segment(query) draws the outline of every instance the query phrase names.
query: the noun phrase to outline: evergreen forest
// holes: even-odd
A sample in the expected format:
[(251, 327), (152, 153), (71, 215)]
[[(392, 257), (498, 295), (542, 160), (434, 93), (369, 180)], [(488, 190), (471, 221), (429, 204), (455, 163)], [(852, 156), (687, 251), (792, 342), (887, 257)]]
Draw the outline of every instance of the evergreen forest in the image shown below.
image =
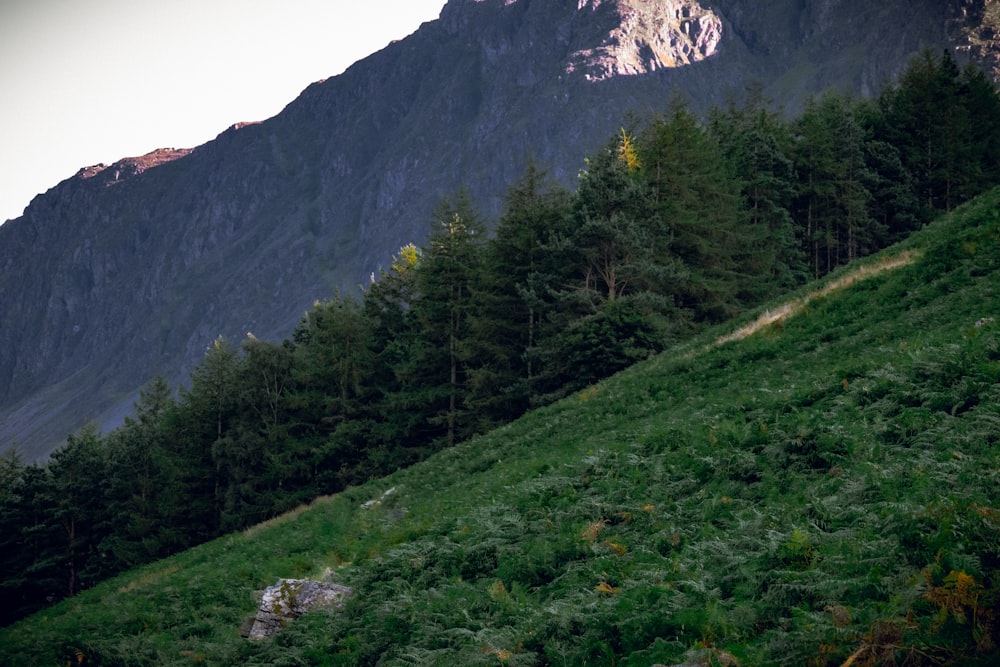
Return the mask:
[[(509, 188), (500, 218), (486, 222), (462, 189), (441, 200), (424, 245), (407, 245), (358, 293), (315, 303), (286, 341), (215, 340), (182, 388), (158, 378), (149, 382), (123, 426), (106, 434), (91, 425), (73, 434), (47, 463), (27, 464), (12, 447), (0, 461), (0, 621), (7, 625), (134, 568), (244, 530), (334, 493), (350, 503), (394, 472), (412, 492), (426, 483), (425, 512), (406, 519), (343, 512), (329, 521), (373, 524), (330, 527), (348, 540), (323, 556), (331, 567), (368, 559), (371, 566), (354, 576), (383, 603), (351, 602), (342, 625), (324, 628), (323, 643), (281, 663), (239, 652), (238, 664), (429, 664), (446, 655), (462, 664), (649, 664), (657, 660), (742, 660), (746, 664), (943, 664), (996, 651), (998, 606), (996, 477), (998, 342), (994, 320), (961, 321), (962, 340), (919, 338), (920, 326), (934, 332), (978, 303), (945, 306), (945, 297), (997, 274), (996, 192), (958, 209), (1000, 182), (1000, 96), (979, 69), (958, 67), (949, 55), (923, 54), (875, 100), (825, 93), (790, 119), (757, 94), (700, 118), (677, 99), (655, 118), (631, 118), (586, 162), (573, 191), (554, 183), (534, 164)], [(755, 345), (695, 355), (710, 334), (820, 279), (843, 275), (862, 259), (914, 236), (939, 242), (912, 264), (909, 289), (900, 279), (871, 294), (861, 285), (841, 301), (811, 305), (808, 317), (773, 324)], [(795, 325), (808, 354), (835, 347), (842, 360), (799, 385), (780, 388), (782, 336)], [(78, 651), (94, 664), (155, 664), (156, 646), (131, 663), (124, 644), (82, 644), (39, 647), (53, 665)], [(436, 519), (431, 480), (456, 498), (466, 481), (493, 474), (508, 483), (470, 500), (460, 517)], [(921, 313), (904, 342), (862, 319), (868, 301)], [(669, 403), (698, 423), (642, 422), (649, 432), (632, 433), (627, 422)], [(745, 377), (744, 367), (767, 373), (757, 389), (723, 400), (727, 375)], [(571, 411), (592, 401), (601, 406), (579, 418), (610, 423), (572, 438)], [(969, 230), (952, 221), (948, 238), (913, 235), (944, 214), (946, 220), (977, 220)], [(556, 427), (563, 433), (549, 461), (531, 444)], [(927, 495), (895, 509), (893, 493), (908, 483)], [(859, 354), (891, 341), (894, 363)], [(791, 517), (777, 516), (776, 501), (788, 495), (798, 503)], [(500, 465), (504, 446), (521, 458), (514, 473)], [(466, 626), (445, 614), (459, 602), (470, 612)], [(245, 565), (246, 581), (263, 576), (260, 565)], [(607, 383), (601, 381), (642, 361), (649, 362)], [(929, 498), (940, 488), (956, 489), (956, 497)], [(597, 432), (627, 445), (594, 443)], [(980, 444), (994, 454), (973, 465)], [(942, 455), (955, 469), (938, 478)], [(864, 453), (868, 468), (846, 462)], [(683, 396), (685, 381), (703, 395)]]

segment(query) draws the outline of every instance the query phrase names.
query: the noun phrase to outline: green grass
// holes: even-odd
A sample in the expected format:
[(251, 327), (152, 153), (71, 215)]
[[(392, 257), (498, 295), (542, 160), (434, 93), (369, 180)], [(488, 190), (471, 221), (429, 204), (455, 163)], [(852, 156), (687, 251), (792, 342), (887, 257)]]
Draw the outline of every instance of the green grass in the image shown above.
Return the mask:
[[(998, 659), (1000, 579), (1000, 191), (996, 189), (862, 265), (873, 271), (853, 283), (854, 265), (823, 283), (844, 280), (837, 290), (814, 285), (787, 298), (796, 307), (739, 340), (719, 341), (766, 310), (720, 328), (490, 434), (437, 455), (423, 463), (271, 522), (125, 574), (0, 632), (0, 664), (63, 665), (82, 657), (84, 665), (642, 665), (682, 663), (764, 665), (987, 664)], [(327, 572), (357, 591), (344, 610), (302, 616), (271, 640), (250, 643), (237, 633), (255, 608), (253, 593), (283, 577), (320, 576)], [(360, 506), (394, 486), (397, 491), (369, 510)]]

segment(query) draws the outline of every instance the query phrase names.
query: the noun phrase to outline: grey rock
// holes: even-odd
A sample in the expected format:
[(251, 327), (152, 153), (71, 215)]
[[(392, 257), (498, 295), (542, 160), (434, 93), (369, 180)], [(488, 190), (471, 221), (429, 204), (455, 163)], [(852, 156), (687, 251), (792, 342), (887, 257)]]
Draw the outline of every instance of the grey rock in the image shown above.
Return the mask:
[(341, 606), (353, 591), (348, 587), (332, 583), (309, 580), (293, 579), (280, 579), (277, 584), (266, 589), (262, 593), (258, 610), (250, 623), (245, 623), (240, 634), (251, 639), (263, 639), (276, 633), (288, 623), (314, 610)]

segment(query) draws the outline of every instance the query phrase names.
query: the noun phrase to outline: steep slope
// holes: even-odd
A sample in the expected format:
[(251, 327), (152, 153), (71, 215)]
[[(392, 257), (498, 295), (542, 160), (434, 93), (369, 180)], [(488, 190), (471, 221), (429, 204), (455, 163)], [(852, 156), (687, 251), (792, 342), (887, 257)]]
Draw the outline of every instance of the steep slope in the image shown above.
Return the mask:
[(673, 94), (683, 93), (699, 109), (722, 102), (756, 80), (781, 103), (794, 109), (807, 95), (832, 85), (868, 94), (903, 69), (909, 56), (923, 47), (966, 44), (970, 28), (953, 28), (964, 7), (985, 3), (891, 2), (878, 5), (846, 0), (785, 1), (760, 7), (724, 0), (718, 2), (623, 0), (450, 0), (437, 20), (359, 63), (338, 77), (312, 85), (279, 115), (262, 123), (236, 125), (194, 151), (168, 151), (82, 171), (34, 200), (23, 216), (0, 227), (0, 447), (16, 442), (30, 458), (42, 456), (89, 417), (111, 425), (131, 403), (136, 388), (158, 372), (178, 382), (216, 336), (239, 340), (249, 331), (264, 339), (284, 336), (310, 303), (337, 290), (354, 291), (403, 244), (424, 238), (431, 209), (441, 196), (466, 185), (487, 213), (496, 210), (501, 193), (531, 159), (570, 183), (587, 155), (608, 138), (629, 111), (662, 110)]
[[(55, 664), (78, 658), (95, 664), (506, 665), (703, 665), (996, 664), (1000, 634), (1000, 506), (996, 491), (1000, 473), (1000, 198), (999, 188), (928, 227), (905, 243), (770, 307), (778, 316), (752, 333), (732, 323), (509, 425), (391, 476), (110, 581), (0, 632), (0, 664)], [(325, 575), (355, 590), (345, 610), (300, 617), (273, 640), (250, 643), (237, 635), (240, 622), (256, 608), (252, 592), (287, 576)]]

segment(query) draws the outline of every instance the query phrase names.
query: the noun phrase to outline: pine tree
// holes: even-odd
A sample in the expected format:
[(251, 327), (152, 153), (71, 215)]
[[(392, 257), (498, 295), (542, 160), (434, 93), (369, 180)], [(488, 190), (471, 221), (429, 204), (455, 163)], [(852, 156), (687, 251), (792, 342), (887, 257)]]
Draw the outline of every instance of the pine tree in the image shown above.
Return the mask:
[(220, 454), (232, 439), (230, 431), (238, 414), (240, 359), (238, 353), (229, 342), (220, 337), (211, 344), (201, 362), (192, 372), (190, 389), (181, 388), (176, 408), (166, 411), (164, 418), (165, 437), (164, 478), (161, 501), (164, 524), (161, 529), (161, 539), (168, 550), (176, 551), (218, 535), (222, 525), (222, 511), (227, 482), (224, 458)]
[(879, 98), (882, 120), (877, 138), (895, 146), (899, 152), (903, 165), (912, 174), (925, 221), (937, 211), (949, 210), (995, 183), (1000, 175), (1000, 160), (997, 156), (1000, 146), (1000, 100), (994, 87), (980, 70), (970, 65), (961, 71), (947, 50), (938, 57), (926, 50), (912, 61), (897, 85), (887, 88)]
[(5, 539), (11, 542), (11, 550), (4, 549), (2, 590), (4, 603), (0, 612), (0, 622), (4, 623), (15, 620), (43, 608), (53, 601), (63, 599), (67, 594), (66, 555), (66, 534), (57, 512), (59, 505), (53, 478), (49, 469), (37, 464), (22, 467), (17, 477), (12, 479), (13, 486), (7, 489), (9, 503), (3, 516)]
[(752, 252), (750, 272), (767, 278), (756, 292), (755, 298), (760, 299), (775, 291), (786, 290), (803, 281), (807, 272), (800, 242), (796, 235), (791, 212), (795, 191), (795, 166), (791, 156), (793, 142), (789, 125), (777, 112), (769, 109), (767, 102), (758, 91), (752, 91), (744, 107), (730, 105), (726, 110), (714, 109), (710, 112), (710, 130), (740, 185), (746, 213), (746, 223), (754, 228), (764, 230)]
[(637, 175), (639, 160), (633, 156), (635, 150), (629, 134), (623, 131), (621, 138), (589, 161), (587, 171), (582, 174), (573, 202), (574, 225), (571, 234), (571, 246), (577, 254), (582, 281), (579, 290), (583, 301), (595, 312), (606, 302), (648, 287), (653, 276), (650, 272), (658, 247), (669, 233), (653, 210), (651, 192)]
[(249, 335), (242, 345), (243, 357), (240, 362), (238, 379), (240, 407), (233, 436), (223, 440), (230, 446), (218, 449), (220, 455), (224, 451), (231, 456), (227, 461), (230, 474), (226, 508), (227, 519), (232, 527), (241, 527), (255, 523), (297, 506), (309, 495), (308, 487), (311, 468), (308, 452), (302, 451), (298, 442), (288, 437), (285, 400), (292, 382), (293, 348), (291, 342), (271, 343)]
[[(315, 304), (313, 310), (306, 314), (294, 333), (293, 387), (286, 399), (288, 423), (285, 428), (288, 438), (308, 455), (311, 485), (320, 493), (331, 493), (358, 479), (348, 472), (359, 469), (366, 448), (371, 445), (367, 425), (375, 422), (380, 389), (376, 381), (372, 326), (359, 301), (338, 295), (329, 301)], [(361, 428), (354, 428), (363, 422), (368, 422)], [(340, 437), (349, 432), (351, 437)]]
[(970, 63), (961, 72), (959, 79), (959, 98), (965, 111), (969, 150), (965, 156), (967, 167), (964, 180), (958, 187), (959, 201), (966, 201), (984, 192), (1000, 182), (1000, 93), (981, 69)]
[(381, 270), (379, 279), (370, 285), (364, 296), (362, 310), (370, 331), (370, 350), (372, 357), (371, 385), (377, 390), (369, 404), (371, 408), (361, 420), (356, 419), (339, 428), (331, 439), (335, 448), (364, 449), (365, 467), (372, 475), (415, 460), (420, 456), (426, 437), (421, 437), (427, 428), (425, 416), (410, 410), (412, 392), (408, 386), (413, 349), (418, 339), (419, 329), (412, 307), (418, 295), (417, 272), (422, 259), (422, 250), (413, 244), (407, 244), (394, 256), (388, 269)]
[(539, 369), (533, 353), (551, 307), (546, 278), (554, 272), (548, 247), (553, 236), (566, 232), (568, 222), (570, 194), (552, 182), (533, 164), (529, 164), (523, 177), (508, 189), (504, 211), (485, 250), (482, 269), (473, 284), (476, 306), (469, 317), (473, 348), (468, 373), (469, 395), (466, 401), (477, 423), (476, 430), (481, 431), (520, 416), (530, 405), (531, 385)]
[(109, 510), (114, 518), (115, 530), (101, 546), (106, 558), (113, 560), (115, 569), (124, 569), (167, 555), (162, 549), (157, 536), (162, 520), (159, 503), (161, 490), (165, 481), (163, 470), (165, 454), (164, 414), (174, 406), (173, 393), (163, 376), (159, 376), (140, 389), (138, 401), (133, 405), (133, 414), (125, 418), (124, 425), (107, 435), (108, 460)]
[(678, 275), (677, 263), (668, 251), (671, 234), (657, 208), (653, 193), (641, 172), (647, 165), (641, 151), (642, 143), (625, 130), (587, 162), (587, 169), (581, 174), (578, 189), (570, 200), (566, 221), (542, 245), (548, 256), (545, 269), (531, 277), (528, 287), (548, 302), (535, 347), (529, 349), (530, 358), (537, 361), (540, 370), (534, 375), (532, 401), (544, 404), (618, 370), (662, 348), (666, 339), (667, 321), (674, 315), (673, 292)]
[(106, 506), (104, 481), (106, 480), (107, 460), (104, 443), (95, 425), (89, 424), (69, 437), (65, 445), (53, 453), (47, 468), (52, 480), (50, 491), (52, 495), (53, 518), (62, 529), (64, 573), (66, 582), (65, 595), (72, 596), (96, 581), (88, 576), (88, 561), (97, 557), (97, 547), (106, 529), (104, 511)]
[(407, 369), (408, 380), (416, 409), (426, 411), (431, 424), (440, 424), (444, 445), (449, 446), (470, 434), (471, 425), (463, 419), (465, 397), (468, 392), (466, 372), (470, 354), (470, 318), (475, 308), (474, 284), (481, 270), (485, 228), (472, 206), (468, 193), (463, 191), (453, 198), (444, 199), (434, 213), (434, 226), (417, 272), (417, 296), (412, 305), (419, 330)]
[(331, 423), (350, 417), (360, 409), (359, 400), (365, 393), (364, 383), (371, 367), (370, 331), (359, 301), (338, 295), (329, 301), (315, 304), (313, 309), (305, 316), (293, 335), (295, 346), (294, 378), (298, 394), (308, 393), (315, 404), (313, 421)]
[(800, 178), (797, 200), (797, 218), (810, 252), (813, 275), (818, 277), (843, 264), (870, 252), (876, 247), (876, 240), (884, 234), (870, 214), (872, 194), (868, 187), (877, 180), (867, 163), (868, 134), (862, 122), (863, 116), (859, 103), (834, 94), (827, 94), (816, 100), (810, 100), (795, 124), (796, 139), (795, 160)]
[(679, 306), (690, 311), (696, 320), (716, 321), (731, 316), (746, 298), (739, 292), (745, 285), (758, 277), (751, 273), (753, 252), (767, 232), (764, 227), (746, 224), (738, 183), (719, 144), (682, 102), (676, 100), (665, 115), (653, 119), (644, 130), (640, 139), (640, 154), (643, 175), (652, 194), (661, 228), (656, 234), (655, 254), (663, 265), (676, 267), (665, 275), (671, 280), (658, 287), (661, 292), (675, 295)]
[(32, 608), (28, 587), (29, 579), (25, 574), (33, 566), (37, 553), (30, 553), (24, 534), (28, 527), (27, 519), (30, 515), (23, 506), (25, 491), (25, 477), (28, 469), (16, 447), (11, 445), (0, 457), (0, 598), (5, 602), (0, 608), (0, 626), (13, 622)]

